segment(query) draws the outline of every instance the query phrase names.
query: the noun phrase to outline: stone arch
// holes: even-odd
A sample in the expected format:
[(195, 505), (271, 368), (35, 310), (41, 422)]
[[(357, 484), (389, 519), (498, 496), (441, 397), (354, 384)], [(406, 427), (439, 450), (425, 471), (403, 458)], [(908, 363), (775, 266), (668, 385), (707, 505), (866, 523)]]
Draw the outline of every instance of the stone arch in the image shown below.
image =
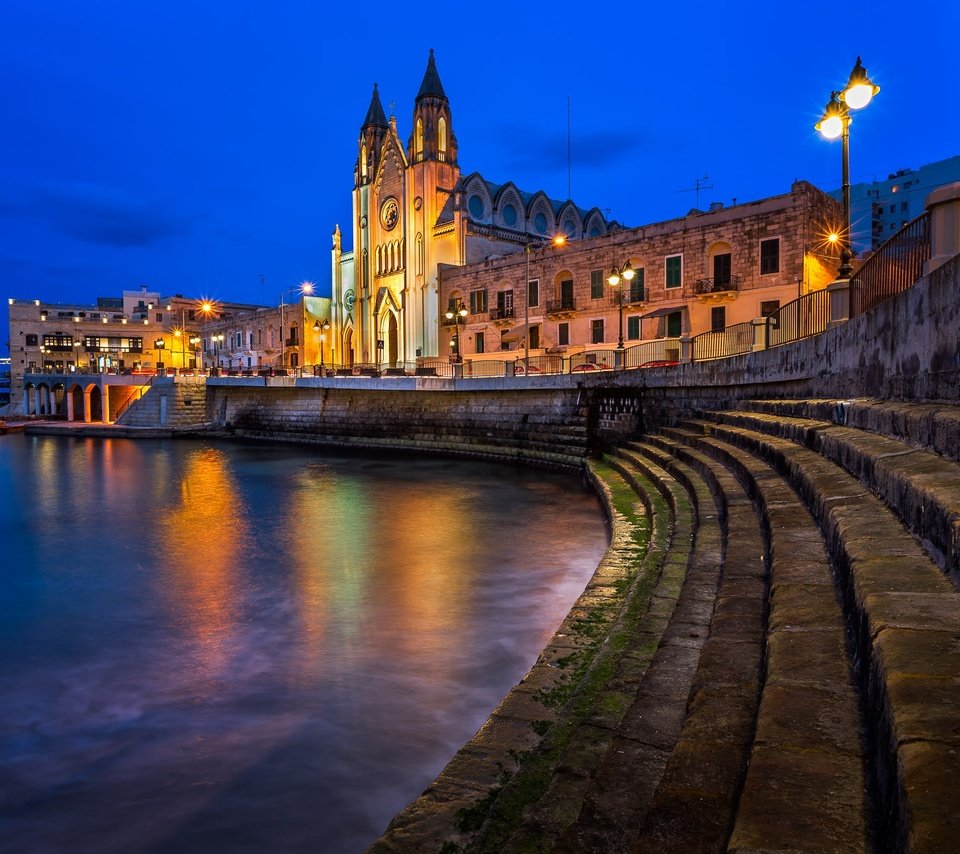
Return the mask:
[(58, 382), (53, 385), (51, 391), (52, 401), (51, 399), (52, 414), (57, 415), (66, 415), (66, 391), (64, 383)]
[(558, 228), (558, 232), (566, 235), (567, 238), (572, 240), (579, 239), (583, 233), (583, 220), (578, 209), (572, 202), (568, 201), (561, 206), (557, 216)]
[(493, 205), (487, 184), (478, 173), (474, 173), (465, 179), (463, 183), (466, 208), (471, 219), (478, 222), (485, 222), (491, 220)]
[(354, 344), (354, 331), (352, 325), (344, 330), (342, 341), (342, 362), (344, 366), (351, 367), (355, 363)]
[[(716, 240), (708, 246), (706, 257), (706, 270), (704, 276), (714, 281), (714, 287), (723, 287), (731, 283), (732, 275), (732, 266), (733, 250), (731, 244), (724, 240)], [(727, 256), (724, 260), (715, 261), (721, 256)]]
[(606, 220), (598, 208), (592, 208), (587, 214), (584, 219), (583, 232), (583, 237), (588, 238), (602, 236), (608, 232)]
[(501, 226), (519, 231), (526, 231), (526, 211), (520, 192), (511, 181), (500, 188), (494, 200), (494, 223)]
[(531, 199), (527, 209), (528, 231), (543, 237), (552, 237), (556, 232), (556, 219), (549, 198), (540, 190)]
[[(96, 384), (90, 383), (85, 390), (85, 394), (88, 399), (85, 406), (85, 421), (104, 421), (103, 396), (100, 387)], [(89, 418), (86, 417), (86, 412), (89, 412)]]
[(68, 416), (72, 416), (69, 420), (83, 421), (85, 412), (84, 403), (85, 396), (83, 387), (79, 384), (74, 384), (68, 392)]
[(50, 386), (44, 382), (37, 384), (38, 408), (37, 414), (42, 415), (48, 415), (52, 414), (51, 409), (51, 401)]

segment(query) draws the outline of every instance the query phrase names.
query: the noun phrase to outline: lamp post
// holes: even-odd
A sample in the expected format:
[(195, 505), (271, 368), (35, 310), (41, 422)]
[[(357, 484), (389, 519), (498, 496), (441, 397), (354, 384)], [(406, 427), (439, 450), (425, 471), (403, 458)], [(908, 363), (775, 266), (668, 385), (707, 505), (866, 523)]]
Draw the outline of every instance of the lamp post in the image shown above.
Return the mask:
[(217, 375), (220, 369), (218, 346), (222, 349), (222, 343), (224, 340), (224, 335), (221, 333), (210, 336), (213, 346), (213, 363), (212, 368), (216, 369)]
[(165, 340), (159, 337), (155, 342), (155, 348), (158, 352), (158, 355), (156, 371), (158, 374), (165, 369), (162, 361), (163, 353), (165, 346)]
[(851, 122), (851, 111), (865, 108), (879, 91), (879, 87), (870, 80), (859, 56), (843, 91), (833, 91), (822, 117), (815, 127), (826, 139), (842, 138), (842, 185), (843, 227), (846, 233), (841, 240), (839, 278), (848, 280), (852, 272), (852, 258), (849, 165), (849, 129)]
[(313, 328), (315, 333), (319, 333), (321, 362), (320, 360), (321, 375), (325, 376), (324, 354), (325, 334), (330, 328), (330, 324), (329, 320), (324, 320), (322, 326), (318, 320), (314, 322)]
[[(527, 240), (524, 245), (525, 261), (524, 306), (524, 375), (529, 377), (529, 319), (530, 277), (530, 255), (533, 248), (543, 248), (548, 244), (542, 240)], [(566, 241), (566, 234), (557, 234), (551, 240), (549, 244), (557, 247), (563, 246)]]
[(280, 298), (280, 325), (281, 347), (281, 354), (280, 367), (285, 369), (285, 343), (284, 330), (285, 324), (284, 320), (285, 296), (288, 293), (297, 293), (301, 295), (312, 295), (315, 283), (308, 281), (303, 281), (298, 287), (281, 291)]
[(195, 366), (198, 370), (203, 368), (199, 354), (199, 346), (201, 342), (201, 338), (197, 336), (192, 336), (189, 340), (193, 353)]
[(617, 347), (619, 351), (624, 349), (623, 326), (623, 307), (624, 299), (623, 290), (625, 281), (628, 286), (636, 274), (628, 259), (621, 267), (613, 266), (607, 279), (608, 283), (611, 287), (617, 288), (618, 296), (619, 322), (619, 337)]
[(448, 310), (445, 315), (448, 320), (453, 319), (455, 323), (454, 354), (454, 361), (460, 363), (462, 360), (459, 327), (461, 319), (466, 319), (468, 312), (462, 300), (458, 299), (453, 308)]

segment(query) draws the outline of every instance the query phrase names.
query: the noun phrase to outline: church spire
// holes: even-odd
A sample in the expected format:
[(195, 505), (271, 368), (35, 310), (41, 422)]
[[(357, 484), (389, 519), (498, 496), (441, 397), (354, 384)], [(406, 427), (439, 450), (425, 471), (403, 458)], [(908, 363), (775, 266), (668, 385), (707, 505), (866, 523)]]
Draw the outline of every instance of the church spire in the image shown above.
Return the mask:
[(432, 96), (447, 100), (436, 66), (433, 49), (431, 47), (429, 56), (427, 68), (417, 96), (417, 101), (427, 96)]
[(450, 106), (438, 74), (433, 49), (431, 48), (425, 73), (415, 103), (413, 122), (413, 129), (408, 146), (409, 161), (414, 164), (431, 160), (456, 164), (457, 152), (457, 141), (453, 132)]
[(375, 175), (379, 162), (384, 140), (388, 132), (389, 126), (379, 96), (377, 84), (374, 83), (371, 101), (365, 118), (360, 130), (360, 137), (358, 145), (358, 158), (355, 174), (355, 182), (357, 187), (370, 183)]
[(368, 109), (366, 117), (361, 128), (361, 132), (368, 127), (385, 128), (388, 126), (387, 121), (379, 96), (377, 83), (374, 83), (373, 92), (370, 105)]

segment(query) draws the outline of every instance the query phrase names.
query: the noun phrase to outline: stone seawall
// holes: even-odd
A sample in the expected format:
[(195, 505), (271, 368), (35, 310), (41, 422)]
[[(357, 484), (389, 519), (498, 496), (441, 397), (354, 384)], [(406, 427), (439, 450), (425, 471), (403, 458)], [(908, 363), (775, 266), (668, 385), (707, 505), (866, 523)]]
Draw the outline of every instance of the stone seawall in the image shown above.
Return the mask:
[(575, 388), (516, 390), (454, 390), (444, 392), (335, 386), (307, 387), (287, 381), (281, 384), (237, 384), (208, 386), (207, 410), (208, 420), (243, 437), (310, 442), (324, 445), (417, 451), (433, 451), (579, 467), (592, 444), (588, 396)]

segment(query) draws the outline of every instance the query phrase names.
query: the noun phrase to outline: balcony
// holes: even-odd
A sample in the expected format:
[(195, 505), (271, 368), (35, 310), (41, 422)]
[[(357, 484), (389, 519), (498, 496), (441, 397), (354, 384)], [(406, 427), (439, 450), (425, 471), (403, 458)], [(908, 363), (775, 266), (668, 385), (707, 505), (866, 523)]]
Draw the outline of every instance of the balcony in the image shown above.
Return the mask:
[(738, 295), (741, 283), (741, 276), (731, 276), (720, 279), (714, 278), (707, 278), (697, 279), (694, 283), (694, 292), (699, 302), (704, 303), (714, 301), (734, 300)]
[[(643, 287), (631, 287), (623, 292), (623, 305), (631, 305), (644, 303), (646, 299), (645, 291)], [(612, 305), (619, 306), (621, 297), (619, 289), (614, 289), (610, 301)]]
[(495, 324), (499, 326), (512, 324), (515, 313), (515, 308), (511, 306), (509, 307), (499, 307), (490, 309), (490, 320)]
[(573, 314), (576, 310), (576, 302), (574, 298), (571, 297), (567, 298), (562, 298), (558, 300), (548, 300), (546, 303), (546, 312), (548, 316), (561, 316)]

